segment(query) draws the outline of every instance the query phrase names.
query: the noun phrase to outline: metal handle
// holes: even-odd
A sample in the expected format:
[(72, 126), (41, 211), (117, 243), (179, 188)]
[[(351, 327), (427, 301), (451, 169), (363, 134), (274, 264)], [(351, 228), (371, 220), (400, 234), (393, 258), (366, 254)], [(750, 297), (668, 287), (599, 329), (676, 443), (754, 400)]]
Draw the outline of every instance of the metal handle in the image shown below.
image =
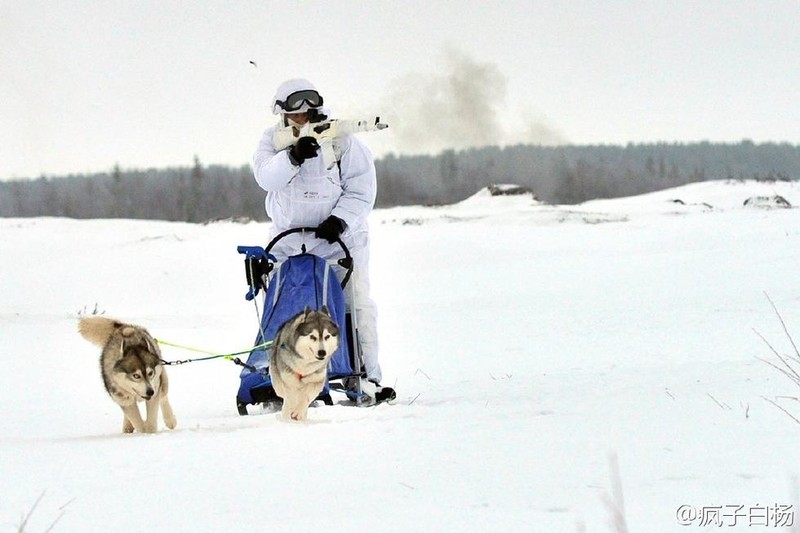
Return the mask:
[[(353, 261), (349, 250), (339, 236), (334, 242), (338, 244), (344, 253), (344, 257), (336, 262), (347, 271), (341, 282), (341, 287), (344, 288), (350, 279), (353, 269)], [(317, 227), (297, 227), (282, 232), (275, 236), (269, 243), (265, 249), (265, 253), (268, 257), (275, 244), (288, 235), (296, 233), (310, 233), (313, 238)]]

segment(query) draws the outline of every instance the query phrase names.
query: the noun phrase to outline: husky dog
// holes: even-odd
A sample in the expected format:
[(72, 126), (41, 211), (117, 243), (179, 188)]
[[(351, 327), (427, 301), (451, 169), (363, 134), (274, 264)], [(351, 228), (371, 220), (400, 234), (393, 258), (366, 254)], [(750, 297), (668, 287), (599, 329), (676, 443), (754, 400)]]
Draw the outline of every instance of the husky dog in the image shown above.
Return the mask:
[[(80, 333), (85, 339), (102, 348), (100, 359), (101, 372), (106, 390), (110, 396), (123, 410), (123, 432), (155, 433), (157, 429), (157, 418), (160, 407), (166, 426), (170, 429), (175, 428), (177, 422), (168, 399), (168, 378), (160, 356), (160, 351), (156, 342), (144, 328), (104, 317), (94, 316), (80, 319), (78, 327)], [(139, 401), (146, 401), (146, 420), (142, 419), (138, 405)]]
[(339, 329), (336, 323), (332, 320), (326, 306), (320, 311), (314, 311), (307, 307), (304, 311), (284, 323), (277, 332), (270, 357), (269, 372), (274, 390), (283, 400), (282, 414), (285, 419), (306, 420), (309, 406), (322, 390), (326, 379), (328, 362), (339, 346)]

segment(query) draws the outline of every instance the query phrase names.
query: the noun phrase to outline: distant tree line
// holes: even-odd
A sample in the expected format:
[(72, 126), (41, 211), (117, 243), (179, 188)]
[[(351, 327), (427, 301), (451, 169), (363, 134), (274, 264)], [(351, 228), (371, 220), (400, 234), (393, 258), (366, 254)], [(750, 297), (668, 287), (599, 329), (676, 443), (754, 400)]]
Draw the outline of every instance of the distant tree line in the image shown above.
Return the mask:
[(190, 167), (138, 170), (123, 170), (116, 166), (111, 172), (86, 175), (72, 175), (65, 177), (42, 177), (37, 179), (0, 182), (0, 217), (25, 217), (52, 216), (76, 218), (124, 218), (200, 222), (217, 219), (243, 217), (255, 219), (266, 219), (264, 212), (264, 193), (255, 182), (249, 165), (233, 168), (225, 166), (203, 166), (196, 157), (194, 165)]
[(725, 179), (790, 180), (800, 179), (800, 146), (783, 143), (755, 144), (749, 140), (736, 144), (717, 144), (706, 142), (688, 144), (674, 143), (551, 147), (520, 145), (502, 148), (488, 147), (457, 152), (446, 151), (436, 156), (397, 157), (389, 156), (377, 162), (380, 187), (379, 202), (383, 205), (439, 203), (453, 203), (475, 193), (477, 189), (493, 183), (507, 183), (530, 187), (540, 200), (556, 204), (572, 204), (598, 198), (612, 198), (646, 193), (700, 181)]
[[(744, 140), (739, 144), (693, 143), (689, 144), (675, 143), (552, 147), (521, 145), (502, 148), (490, 147), (444, 152), (434, 156), (388, 156), (376, 161), (378, 180), (378, 205), (382, 207), (415, 204), (443, 204), (456, 202), (491, 184), (506, 183), (530, 187), (543, 202), (572, 204), (592, 199), (635, 195), (700, 181), (726, 179), (795, 180), (800, 178), (800, 146), (783, 143), (758, 144)], [(0, 182), (0, 217), (59, 216), (77, 218), (127, 218), (173, 220), (196, 222), (227, 218), (247, 218), (264, 221), (264, 193), (255, 182), (250, 167), (203, 166), (196, 156), (192, 167), (122, 171), (118, 166), (107, 173)]]

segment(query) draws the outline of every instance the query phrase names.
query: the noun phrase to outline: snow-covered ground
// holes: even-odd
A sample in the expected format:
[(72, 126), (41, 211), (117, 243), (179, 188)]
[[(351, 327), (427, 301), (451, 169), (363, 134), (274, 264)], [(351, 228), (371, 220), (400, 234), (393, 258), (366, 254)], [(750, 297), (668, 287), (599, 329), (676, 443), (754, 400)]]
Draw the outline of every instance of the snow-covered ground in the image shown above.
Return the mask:
[[(767, 294), (800, 342), (800, 210), (744, 207), (747, 197), (779, 195), (800, 206), (800, 183), (712, 182), (637, 197), (565, 206), (541, 205), (529, 196), (491, 197), (485, 192), (454, 206), (393, 208), (373, 212), (372, 280), (378, 305), (384, 379), (399, 391), (395, 403), (364, 409), (339, 405), (312, 409), (307, 423), (285, 422), (275, 412), (239, 417), (234, 406), (240, 368), (222, 359), (169, 368), (172, 400), (179, 428), (154, 435), (121, 435), (121, 411), (104, 393), (98, 369), (98, 351), (76, 334), (76, 317), (96, 311), (144, 325), (158, 338), (219, 353), (246, 349), (255, 337), (258, 316), (248, 301), (239, 244), (265, 245), (266, 224), (215, 223), (208, 225), (126, 220), (0, 219), (0, 531), (16, 531), (39, 497), (25, 532), (62, 532), (453, 531), (611, 532), (613, 510), (620, 507), (631, 533), (717, 531), (713, 518), (727, 531), (791, 531), (775, 522), (800, 521), (798, 424), (767, 399), (800, 416), (797, 385), (758, 358), (778, 361), (758, 333), (782, 353), (794, 353)], [(164, 346), (166, 359), (182, 359), (195, 354)]]

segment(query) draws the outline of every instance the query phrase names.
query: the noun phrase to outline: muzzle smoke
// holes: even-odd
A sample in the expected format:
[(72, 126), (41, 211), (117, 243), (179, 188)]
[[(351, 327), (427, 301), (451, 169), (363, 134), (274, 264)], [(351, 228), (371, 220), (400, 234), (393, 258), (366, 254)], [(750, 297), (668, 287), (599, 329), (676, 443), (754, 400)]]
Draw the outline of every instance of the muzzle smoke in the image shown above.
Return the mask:
[(442, 68), (435, 74), (412, 73), (394, 81), (388, 103), (383, 107), (390, 110), (390, 130), (396, 151), (408, 153), (437, 153), (446, 149), (461, 149), (473, 147), (518, 144), (559, 144), (565, 141), (559, 133), (542, 121), (530, 118), (532, 111), (522, 102), (507, 104), (507, 78), (495, 64), (476, 61), (465, 53), (454, 49), (444, 51)]

